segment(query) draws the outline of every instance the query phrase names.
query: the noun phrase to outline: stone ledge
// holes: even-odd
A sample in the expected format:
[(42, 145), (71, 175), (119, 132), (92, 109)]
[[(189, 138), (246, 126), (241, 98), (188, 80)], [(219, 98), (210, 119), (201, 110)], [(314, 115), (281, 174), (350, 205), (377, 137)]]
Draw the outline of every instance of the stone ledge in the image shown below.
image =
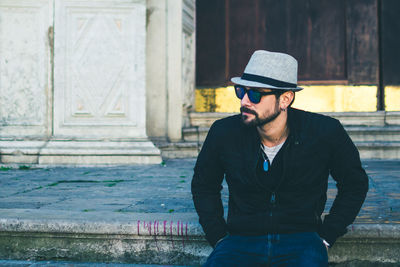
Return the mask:
[[(400, 112), (393, 112), (377, 111), (375, 112), (322, 112), (321, 114), (333, 117), (337, 119), (345, 126), (373, 126), (396, 125), (400, 125)], [(202, 126), (209, 127), (215, 120), (230, 116), (237, 114), (238, 113), (206, 112), (193, 112), (189, 114), (192, 127), (193, 126)]]
[(42, 141), (0, 140), (0, 162), (4, 164), (36, 164), (45, 166), (50, 165), (54, 166), (63, 165), (75, 166), (80, 165), (88, 166), (97, 165), (145, 164), (156, 164), (161, 163), (161, 153), (159, 149), (155, 147), (151, 141), (145, 140), (123, 140), (119, 141), (97, 140), (56, 140)]
[[(211, 251), (211, 248), (205, 240), (200, 226), (196, 221), (196, 214), (160, 214), (132, 213), (112, 214), (105, 212), (94, 212), (84, 214), (77, 212), (69, 212), (57, 215), (57, 211), (44, 211), (32, 212), (28, 210), (19, 210), (14, 215), (10, 212), (1, 213), (0, 226), (0, 258), (27, 260), (58, 260), (102, 262), (137, 263), (146, 264), (165, 264), (200, 265)], [(41, 219), (28, 219), (38, 215)], [(74, 219), (63, 219), (63, 217), (69, 217)], [(10, 217), (21, 217), (16, 219)]]
[(177, 158), (190, 158), (197, 157), (201, 147), (202, 143), (192, 141), (172, 142), (168, 142), (164, 141), (162, 142), (155, 142), (155, 145), (161, 150), (161, 154), (162, 158), (166, 159)]
[[(3, 210), (0, 220), (0, 258), (6, 259), (33, 260), (56, 260), (129, 263), (199, 265), (203, 263), (212, 250), (204, 238), (202, 230), (197, 221), (197, 215), (192, 213), (168, 214), (148, 214), (133, 213), (115, 214), (111, 217), (108, 212), (93, 212), (89, 215), (76, 212), (65, 212), (61, 214), (56, 211), (35, 211), (21, 210), (12, 212)], [(343, 264), (354, 261), (359, 261), (386, 263), (400, 263), (400, 224), (354, 224), (346, 235), (338, 240), (334, 247), (329, 252), (330, 262)], [(34, 215), (41, 219), (33, 219)]]
[[(359, 141), (386, 141), (384, 142), (393, 141), (400, 141), (400, 126), (345, 126), (345, 129), (350, 136), (354, 142)], [(203, 142), (210, 128), (208, 127), (197, 126), (191, 127), (183, 128), (183, 137), (185, 141), (190, 142)]]
[(392, 112), (388, 112), (386, 113), (385, 122), (390, 125), (400, 125), (400, 111), (394, 111)]

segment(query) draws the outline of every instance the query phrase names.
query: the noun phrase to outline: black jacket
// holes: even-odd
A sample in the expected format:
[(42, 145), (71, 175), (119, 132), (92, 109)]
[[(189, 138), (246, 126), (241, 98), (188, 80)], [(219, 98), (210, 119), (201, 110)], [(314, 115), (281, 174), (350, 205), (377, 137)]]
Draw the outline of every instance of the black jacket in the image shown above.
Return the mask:
[[(368, 178), (362, 167), (357, 149), (338, 120), (322, 115), (288, 108), (288, 122), (290, 133), (283, 148), (283, 171), (276, 188), (268, 188), (261, 182), (256, 170), (261, 151), (260, 140), (256, 127), (245, 126), (241, 121), (240, 115), (233, 116), (216, 121), (211, 127), (195, 165), (192, 186), (193, 201), (207, 239), (212, 246), (227, 233), (241, 235), (261, 235), (269, 233), (288, 233), (314, 231), (332, 245), (338, 237), (346, 233), (346, 227), (353, 222), (360, 209), (368, 190)], [(325, 206), (329, 173), (337, 183), (338, 192), (332, 207), (322, 223), (321, 216)], [(224, 174), (229, 190), (228, 218), (225, 223), (220, 193)]]

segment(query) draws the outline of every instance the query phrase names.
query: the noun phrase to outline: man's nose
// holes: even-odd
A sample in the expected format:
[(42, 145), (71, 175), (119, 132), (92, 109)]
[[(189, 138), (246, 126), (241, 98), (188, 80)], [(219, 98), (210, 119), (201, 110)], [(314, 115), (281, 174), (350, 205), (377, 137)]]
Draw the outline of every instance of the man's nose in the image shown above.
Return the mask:
[(249, 100), (248, 95), (246, 92), (245, 94), (241, 100), (241, 106), (249, 106), (251, 105), (251, 101)]

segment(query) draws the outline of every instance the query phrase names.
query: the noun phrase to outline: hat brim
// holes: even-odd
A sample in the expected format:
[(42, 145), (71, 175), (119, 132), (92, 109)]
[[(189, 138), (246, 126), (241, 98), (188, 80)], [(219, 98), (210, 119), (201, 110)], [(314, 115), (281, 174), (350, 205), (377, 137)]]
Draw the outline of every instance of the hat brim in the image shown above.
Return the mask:
[(241, 77), (235, 77), (231, 79), (232, 82), (236, 84), (250, 87), (267, 88), (276, 89), (276, 90), (295, 91), (295, 92), (298, 91), (303, 90), (303, 88), (301, 87), (292, 88), (288, 87), (286, 88), (282, 87), (278, 87), (267, 84), (242, 79)]

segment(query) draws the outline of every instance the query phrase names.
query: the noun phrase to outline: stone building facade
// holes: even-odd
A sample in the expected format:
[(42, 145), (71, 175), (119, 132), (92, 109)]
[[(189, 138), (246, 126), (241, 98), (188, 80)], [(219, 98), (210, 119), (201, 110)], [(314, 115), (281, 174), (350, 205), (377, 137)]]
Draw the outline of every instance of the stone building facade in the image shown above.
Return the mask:
[(195, 0), (171, 0), (165, 1), (147, 0), (0, 0), (0, 163), (4, 164), (81, 165), (104, 164), (161, 163), (160, 150), (149, 140), (149, 136), (169, 140), (181, 140), (182, 127), (187, 120), (187, 113), (192, 107), (194, 91), (195, 21)]

